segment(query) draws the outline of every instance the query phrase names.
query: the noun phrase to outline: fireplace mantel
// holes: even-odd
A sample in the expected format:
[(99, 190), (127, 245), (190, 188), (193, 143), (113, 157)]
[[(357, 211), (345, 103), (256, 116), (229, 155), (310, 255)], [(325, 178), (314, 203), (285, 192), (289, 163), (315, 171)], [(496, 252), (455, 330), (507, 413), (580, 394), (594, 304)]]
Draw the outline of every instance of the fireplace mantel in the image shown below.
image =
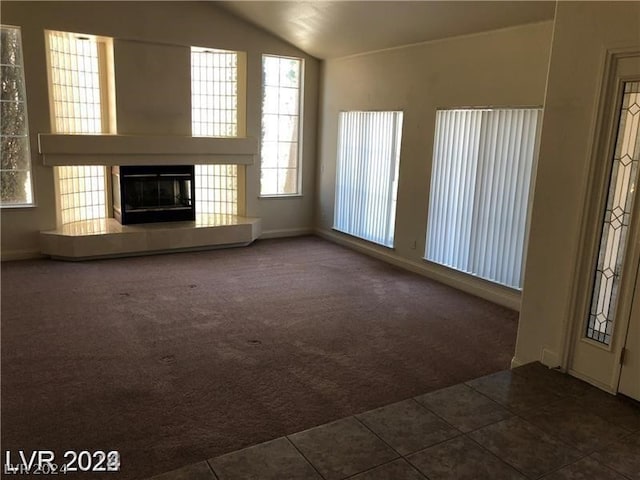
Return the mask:
[(125, 135), (100, 135), (38, 134), (39, 152), (43, 157), (43, 164), (49, 166), (82, 165), (104, 165), (109, 166), (124, 165), (229, 164), (252, 165), (258, 152), (258, 142), (253, 137), (230, 137), (224, 138), (177, 136)]

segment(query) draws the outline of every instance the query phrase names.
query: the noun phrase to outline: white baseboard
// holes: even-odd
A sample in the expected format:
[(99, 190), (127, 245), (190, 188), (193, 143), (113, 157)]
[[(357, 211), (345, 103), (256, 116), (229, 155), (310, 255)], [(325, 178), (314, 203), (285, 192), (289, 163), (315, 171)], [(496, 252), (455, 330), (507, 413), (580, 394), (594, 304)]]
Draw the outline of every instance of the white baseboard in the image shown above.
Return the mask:
[(46, 258), (40, 251), (36, 250), (13, 250), (9, 251), (3, 250), (0, 254), (0, 260), (4, 262), (5, 261), (24, 260), (31, 259)]
[(525, 363), (520, 360), (515, 356), (514, 356), (511, 361), (510, 369), (512, 369), (516, 368), (525, 364)]
[(574, 370), (570, 369), (567, 372), (568, 374), (588, 383), (602, 390), (614, 395), (617, 394), (617, 390), (610, 385), (605, 384), (588, 376)]
[(558, 354), (546, 348), (543, 348), (541, 358), (541, 363), (550, 368), (554, 369), (560, 367), (561, 363)]
[(314, 234), (314, 229), (310, 227), (306, 228), (279, 229), (271, 230), (263, 230), (258, 239), (268, 239), (301, 236)]
[(366, 244), (339, 233), (325, 229), (316, 229), (315, 233), (319, 236), (328, 240), (348, 247), (404, 269), (411, 271), (466, 292), (514, 310), (519, 311), (521, 295), (517, 292), (508, 292), (502, 287), (494, 287), (485, 281), (469, 277), (464, 274), (455, 274), (435, 269), (425, 262), (417, 262), (399, 257), (393, 251), (385, 252), (380, 250), (374, 246)]

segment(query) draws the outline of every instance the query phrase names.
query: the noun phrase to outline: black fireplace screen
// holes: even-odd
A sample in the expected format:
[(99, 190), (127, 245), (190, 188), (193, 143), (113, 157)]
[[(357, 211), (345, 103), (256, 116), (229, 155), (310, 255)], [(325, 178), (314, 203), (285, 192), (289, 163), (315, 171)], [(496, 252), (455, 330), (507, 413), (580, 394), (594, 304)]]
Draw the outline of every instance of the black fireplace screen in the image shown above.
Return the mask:
[(195, 220), (194, 200), (195, 202), (194, 167), (182, 165), (176, 166), (166, 166), (126, 166), (114, 167), (112, 172), (114, 185), (114, 216), (123, 224), (169, 221)]

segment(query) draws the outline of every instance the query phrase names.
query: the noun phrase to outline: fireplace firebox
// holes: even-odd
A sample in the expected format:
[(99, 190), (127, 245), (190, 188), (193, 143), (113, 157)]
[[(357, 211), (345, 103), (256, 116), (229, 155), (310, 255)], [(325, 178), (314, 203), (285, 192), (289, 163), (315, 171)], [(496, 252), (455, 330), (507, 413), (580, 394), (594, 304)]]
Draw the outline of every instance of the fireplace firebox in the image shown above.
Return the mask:
[(114, 217), (123, 224), (133, 224), (172, 221), (195, 221), (195, 195), (194, 166), (190, 165), (160, 166), (112, 166), (113, 196), (113, 203)]

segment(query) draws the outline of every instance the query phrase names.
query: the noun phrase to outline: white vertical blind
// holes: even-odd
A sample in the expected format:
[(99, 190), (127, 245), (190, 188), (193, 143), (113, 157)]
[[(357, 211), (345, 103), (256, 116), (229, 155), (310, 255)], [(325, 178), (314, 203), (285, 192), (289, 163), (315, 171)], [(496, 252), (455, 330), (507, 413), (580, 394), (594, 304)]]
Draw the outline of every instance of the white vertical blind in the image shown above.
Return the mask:
[(399, 112), (341, 112), (340, 117), (334, 222), (334, 229), (389, 247), (393, 247), (398, 173), (403, 113)]
[(513, 288), (522, 289), (522, 266), (527, 227), (530, 190), (536, 144), (539, 109), (460, 109), (437, 111), (426, 249), (425, 255), (428, 260)]

